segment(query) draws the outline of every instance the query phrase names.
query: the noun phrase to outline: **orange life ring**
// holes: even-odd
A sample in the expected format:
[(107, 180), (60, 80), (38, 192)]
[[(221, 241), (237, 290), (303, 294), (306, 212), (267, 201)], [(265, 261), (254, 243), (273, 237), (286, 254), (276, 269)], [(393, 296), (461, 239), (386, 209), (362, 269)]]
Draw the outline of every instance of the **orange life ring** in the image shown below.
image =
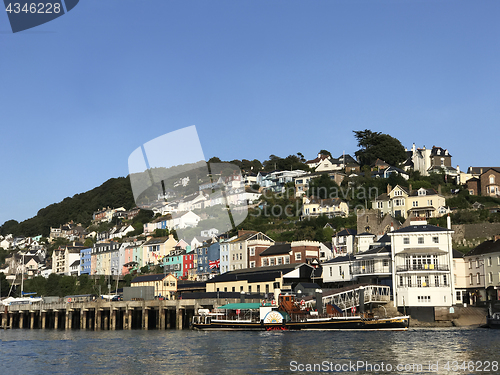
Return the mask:
[(69, 297), (67, 302), (72, 302), (72, 299), (70, 298)]
[(300, 303), (302, 307), (303, 306), (305, 305), (305, 301), (303, 300), (302, 299)]

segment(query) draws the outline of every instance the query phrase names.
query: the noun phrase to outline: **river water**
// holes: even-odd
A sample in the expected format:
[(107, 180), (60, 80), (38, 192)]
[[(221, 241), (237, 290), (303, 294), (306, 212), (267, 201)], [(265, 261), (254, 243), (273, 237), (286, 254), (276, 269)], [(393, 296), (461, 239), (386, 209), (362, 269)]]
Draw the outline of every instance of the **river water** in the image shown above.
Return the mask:
[(147, 331), (105, 331), (5, 330), (0, 330), (0, 374), (221, 374), (318, 373), (429, 374), (475, 374), (479, 373), (500, 374), (498, 363), (500, 359), (500, 330), (447, 328), (425, 329), (415, 328), (405, 332), (391, 331), (307, 331), (285, 332), (204, 332), (187, 330)]

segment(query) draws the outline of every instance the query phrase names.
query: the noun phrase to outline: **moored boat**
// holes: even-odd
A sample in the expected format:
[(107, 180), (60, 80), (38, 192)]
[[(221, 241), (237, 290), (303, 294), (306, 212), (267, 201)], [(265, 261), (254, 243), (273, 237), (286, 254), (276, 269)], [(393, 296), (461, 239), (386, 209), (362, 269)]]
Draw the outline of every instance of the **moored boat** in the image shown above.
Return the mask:
[(278, 306), (271, 303), (235, 303), (222, 306), (212, 312), (206, 309), (200, 309), (193, 318), (192, 328), (202, 330), (257, 330), (261, 331), (284, 330), (407, 330), (409, 326), (409, 316), (402, 316), (387, 318), (374, 317), (367, 314), (347, 314), (334, 305), (329, 307), (326, 314), (320, 314), (307, 308), (295, 299), (292, 294), (279, 295)]

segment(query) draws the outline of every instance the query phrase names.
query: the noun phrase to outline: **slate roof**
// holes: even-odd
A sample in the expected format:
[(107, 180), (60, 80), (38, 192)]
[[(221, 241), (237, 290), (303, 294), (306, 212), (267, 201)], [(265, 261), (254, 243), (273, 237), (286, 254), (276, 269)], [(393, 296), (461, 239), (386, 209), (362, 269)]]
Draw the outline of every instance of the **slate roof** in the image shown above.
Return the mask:
[(483, 242), (473, 249), (468, 252), (465, 256), (472, 256), (485, 254), (497, 252), (500, 252), (500, 242), (498, 239), (497, 241), (493, 240), (489, 240)]
[(80, 265), (80, 260), (76, 260), (69, 266), (72, 267), (76, 267)]
[(336, 234), (336, 236), (348, 236), (353, 235), (354, 237), (357, 233), (357, 230), (353, 229), (347, 229), (349, 228), (345, 229), (344, 229)]
[(252, 268), (230, 271), (215, 277), (207, 281), (207, 283), (212, 283), (232, 281), (242, 280), (246, 280), (250, 282), (256, 282), (273, 281), (277, 278), (300, 267), (305, 265), (305, 263), (300, 264), (290, 264), (273, 266)]
[(315, 163), (317, 163), (325, 159), (329, 159), (330, 157), (329, 155), (325, 155), (321, 154), (320, 157), (315, 157), (317, 158), (307, 161), (306, 160), (306, 164)]
[(166, 242), (168, 239), (168, 237), (156, 237), (158, 238), (153, 238), (144, 243), (145, 247), (147, 245), (160, 244)]
[(432, 225), (409, 225), (411, 226), (401, 228), (394, 231), (390, 233), (406, 233), (425, 232), (440, 232), (451, 231), (449, 229)]
[(356, 256), (374, 255), (378, 254), (391, 253), (391, 246), (382, 246), (378, 247), (372, 248), (366, 251), (356, 254)]
[(389, 237), (387, 233), (385, 234), (376, 241), (374, 242), (381, 243), (389, 243), (391, 242), (391, 238)]
[(459, 251), (455, 249), (452, 249), (453, 258), (463, 258), (464, 256), (464, 254)]
[(289, 243), (279, 243), (281, 244), (276, 244), (269, 247), (262, 252), (261, 251), (260, 256), (266, 256), (282, 254), (289, 254), (291, 250), (291, 244)]
[(324, 264), (328, 264), (345, 262), (354, 261), (355, 259), (354, 255), (352, 254), (348, 254), (346, 255), (334, 258), (323, 263)]

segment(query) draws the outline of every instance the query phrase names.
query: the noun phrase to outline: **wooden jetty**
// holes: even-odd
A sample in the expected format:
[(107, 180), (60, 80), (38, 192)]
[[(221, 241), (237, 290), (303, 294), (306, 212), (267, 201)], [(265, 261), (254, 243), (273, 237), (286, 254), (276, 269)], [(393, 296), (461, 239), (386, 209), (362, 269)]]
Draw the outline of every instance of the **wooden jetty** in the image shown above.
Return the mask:
[(42, 303), (11, 305), (0, 310), (0, 326), (4, 328), (49, 329), (66, 329), (104, 330), (157, 329), (161, 330), (170, 329), (188, 329), (193, 316), (198, 308), (211, 308), (233, 302), (239, 302), (239, 299), (230, 299), (190, 299), (168, 300), (130, 301), (106, 301), (100, 299), (92, 302), (70, 303), (65, 302), (55, 303)]

